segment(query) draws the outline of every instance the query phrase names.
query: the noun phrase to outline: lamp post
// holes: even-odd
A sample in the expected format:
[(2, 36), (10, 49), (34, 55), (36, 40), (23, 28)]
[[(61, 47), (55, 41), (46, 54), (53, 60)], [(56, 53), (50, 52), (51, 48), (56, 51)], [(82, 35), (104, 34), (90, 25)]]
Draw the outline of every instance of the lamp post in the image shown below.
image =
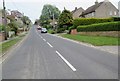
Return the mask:
[(5, 32), (5, 40), (7, 40), (7, 27), (6, 29), (7, 23), (6, 12), (5, 8), (6, 9), (5, 5), (5, 1), (3, 0), (3, 12), (4, 20)]

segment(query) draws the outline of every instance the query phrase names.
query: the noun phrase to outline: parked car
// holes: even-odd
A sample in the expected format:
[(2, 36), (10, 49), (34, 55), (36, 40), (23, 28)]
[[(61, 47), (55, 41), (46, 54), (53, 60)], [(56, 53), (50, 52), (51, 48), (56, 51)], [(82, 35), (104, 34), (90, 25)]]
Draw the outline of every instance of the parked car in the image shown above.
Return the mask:
[(47, 33), (47, 29), (45, 28), (41, 28), (41, 33)]
[(36, 28), (39, 30), (41, 30), (41, 27), (39, 26)]

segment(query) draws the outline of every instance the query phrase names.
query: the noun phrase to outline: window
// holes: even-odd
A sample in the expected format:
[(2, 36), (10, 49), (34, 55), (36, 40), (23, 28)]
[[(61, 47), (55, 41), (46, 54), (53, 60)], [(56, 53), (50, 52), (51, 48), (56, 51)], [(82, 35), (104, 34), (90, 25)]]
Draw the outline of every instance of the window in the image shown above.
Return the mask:
[(114, 11), (114, 15), (117, 15), (117, 13), (118, 12)]
[(110, 11), (110, 15), (112, 15), (112, 11)]
[(93, 11), (92, 16), (95, 16), (95, 13)]

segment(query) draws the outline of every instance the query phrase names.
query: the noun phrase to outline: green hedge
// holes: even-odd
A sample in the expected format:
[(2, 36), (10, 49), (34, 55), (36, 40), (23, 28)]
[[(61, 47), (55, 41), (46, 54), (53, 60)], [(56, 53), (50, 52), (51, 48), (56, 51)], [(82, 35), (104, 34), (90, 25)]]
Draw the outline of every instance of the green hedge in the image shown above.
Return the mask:
[(109, 22), (105, 23), (102, 23), (89, 25), (83, 26), (78, 26), (77, 29), (78, 32), (85, 31), (120, 31), (120, 22)]
[(73, 24), (73, 25), (76, 29), (77, 26), (84, 25), (88, 25), (98, 23), (111, 22), (113, 21), (113, 18), (99, 18), (101, 19), (95, 18), (77, 18), (79, 19), (74, 19)]

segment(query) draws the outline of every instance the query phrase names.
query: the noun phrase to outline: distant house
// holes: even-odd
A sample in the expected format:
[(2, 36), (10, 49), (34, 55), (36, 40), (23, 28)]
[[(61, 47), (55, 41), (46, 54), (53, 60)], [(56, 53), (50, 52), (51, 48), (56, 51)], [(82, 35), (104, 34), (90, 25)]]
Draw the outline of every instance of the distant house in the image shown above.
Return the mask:
[(119, 0), (118, 4), (119, 16), (120, 18), (120, 2)]
[(75, 10), (72, 11), (73, 18), (76, 19), (74, 18), (79, 18), (79, 17), (82, 13), (84, 10), (81, 6), (80, 8), (75, 7)]
[(14, 11), (11, 11), (11, 15), (15, 16), (15, 17), (19, 18), (23, 17), (23, 14), (20, 12), (16, 10), (12, 10)]
[(0, 11), (0, 26), (2, 23), (2, 8)]
[(80, 17), (89, 18), (104, 18), (113, 17), (117, 17), (118, 15), (118, 9), (109, 1), (108, 0), (104, 0), (104, 1), (99, 3), (97, 0), (96, 0), (95, 4), (84, 11), (80, 16)]

